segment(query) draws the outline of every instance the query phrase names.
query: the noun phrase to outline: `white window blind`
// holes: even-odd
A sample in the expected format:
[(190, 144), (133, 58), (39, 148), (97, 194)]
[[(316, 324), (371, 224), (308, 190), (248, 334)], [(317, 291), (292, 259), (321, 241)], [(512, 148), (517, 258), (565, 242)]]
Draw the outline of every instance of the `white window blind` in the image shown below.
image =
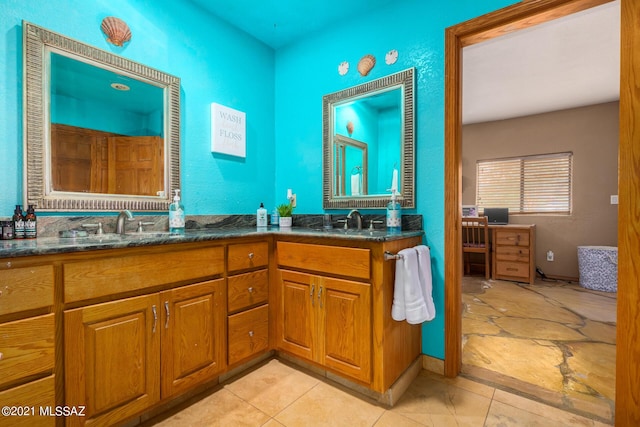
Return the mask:
[(480, 208), (493, 207), (508, 207), (511, 213), (543, 213), (570, 214), (572, 205), (572, 153), (558, 153), (552, 154), (477, 161), (477, 180), (476, 203)]

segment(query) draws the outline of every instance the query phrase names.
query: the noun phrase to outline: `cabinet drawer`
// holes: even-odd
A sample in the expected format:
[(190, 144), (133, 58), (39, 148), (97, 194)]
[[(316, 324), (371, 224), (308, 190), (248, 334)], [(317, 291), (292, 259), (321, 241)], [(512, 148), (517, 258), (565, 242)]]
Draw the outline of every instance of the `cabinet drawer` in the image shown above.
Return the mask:
[(530, 252), (528, 247), (512, 246), (497, 246), (496, 249), (496, 259), (499, 261), (511, 261), (528, 263), (529, 259)]
[(366, 249), (286, 242), (285, 242), (277, 242), (278, 262), (279, 265), (289, 267), (320, 272), (324, 274), (331, 274), (347, 276), (364, 279), (370, 279), (370, 250)]
[(267, 302), (268, 298), (268, 270), (259, 270), (259, 271), (228, 277), (228, 311), (233, 312)]
[(41, 316), (0, 324), (0, 387), (20, 379), (54, 370), (54, 313)]
[(527, 279), (529, 278), (530, 267), (528, 263), (508, 262), (503, 262), (496, 263), (496, 276), (505, 276), (522, 278)]
[(254, 268), (268, 266), (268, 242), (251, 242), (253, 243), (239, 244), (231, 244), (228, 248), (228, 271), (230, 272)]
[(530, 243), (528, 230), (496, 230), (496, 240), (493, 244), (497, 245), (527, 246), (529, 246)]
[(53, 305), (53, 294), (54, 272), (53, 266), (47, 265), (42, 266), (15, 268), (0, 270), (0, 315), (49, 306)]
[(20, 426), (30, 427), (35, 426), (55, 426), (56, 422), (56, 417), (47, 415), (40, 416), (40, 408), (52, 408), (52, 414), (55, 410), (55, 399), (54, 376), (50, 376), (39, 380), (35, 381), (0, 392), (0, 407), (29, 407), (29, 411), (33, 408), (35, 415), (26, 416), (0, 417), (0, 426), (9, 425), (13, 427)]
[(64, 264), (64, 302), (78, 301), (155, 286), (208, 277), (222, 274), (224, 270), (224, 247), (215, 247), (186, 250), (173, 250), (169, 249), (165, 252), (153, 254), (134, 254)]
[(228, 320), (228, 329), (229, 343), (228, 347), (229, 365), (236, 363), (250, 356), (258, 353), (268, 348), (268, 305), (265, 305), (230, 316)]

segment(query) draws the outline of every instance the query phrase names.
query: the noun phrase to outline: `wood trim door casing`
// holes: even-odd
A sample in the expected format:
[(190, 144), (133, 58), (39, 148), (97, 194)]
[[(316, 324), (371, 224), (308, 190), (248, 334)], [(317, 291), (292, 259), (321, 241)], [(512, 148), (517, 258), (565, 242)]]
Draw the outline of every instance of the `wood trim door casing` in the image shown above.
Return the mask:
[[(637, 286), (637, 279), (640, 275), (640, 221), (640, 170), (640, 146), (633, 142), (640, 140), (640, 83), (635, 79), (640, 73), (640, 27), (637, 22), (640, 11), (640, 2), (633, 0), (621, 0), (621, 50), (619, 168), (618, 246), (618, 286), (615, 421), (618, 426), (640, 425), (640, 310), (640, 292)], [(520, 3), (448, 28), (445, 34), (445, 260), (445, 374), (449, 377), (455, 377), (461, 369), (461, 230), (459, 225), (461, 214), (461, 173), (462, 79), (461, 60), (463, 47), (504, 34), (606, 3), (612, 0), (536, 0)]]

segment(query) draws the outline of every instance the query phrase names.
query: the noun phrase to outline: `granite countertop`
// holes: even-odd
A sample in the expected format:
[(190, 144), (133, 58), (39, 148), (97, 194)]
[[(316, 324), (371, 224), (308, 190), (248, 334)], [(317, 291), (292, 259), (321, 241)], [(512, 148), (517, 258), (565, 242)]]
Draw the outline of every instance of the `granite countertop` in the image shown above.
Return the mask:
[(90, 251), (108, 249), (216, 240), (243, 237), (258, 237), (268, 235), (295, 236), (314, 237), (363, 241), (384, 242), (410, 237), (423, 236), (423, 230), (389, 233), (385, 230), (359, 230), (351, 229), (346, 231), (340, 228), (328, 230), (299, 227), (293, 227), (289, 229), (281, 229), (277, 227), (253, 228), (216, 228), (188, 230), (182, 235), (174, 235), (167, 232), (152, 231), (140, 233), (132, 232), (122, 235), (111, 233), (100, 235), (91, 234), (87, 237), (68, 238), (52, 237), (40, 237), (28, 240), (0, 240), (0, 258), (7, 258), (27, 256)]

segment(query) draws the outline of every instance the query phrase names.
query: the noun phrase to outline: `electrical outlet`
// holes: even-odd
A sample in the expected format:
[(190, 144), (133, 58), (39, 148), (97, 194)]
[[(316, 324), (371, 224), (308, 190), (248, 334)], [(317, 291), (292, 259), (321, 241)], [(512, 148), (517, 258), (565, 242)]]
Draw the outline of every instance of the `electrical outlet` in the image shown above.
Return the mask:
[(291, 200), (291, 205), (294, 209), (296, 206), (296, 198), (297, 200), (296, 194), (292, 194), (292, 196), (290, 200)]
[(547, 261), (552, 262), (554, 261), (554, 252), (550, 250), (550, 251), (547, 252)]

